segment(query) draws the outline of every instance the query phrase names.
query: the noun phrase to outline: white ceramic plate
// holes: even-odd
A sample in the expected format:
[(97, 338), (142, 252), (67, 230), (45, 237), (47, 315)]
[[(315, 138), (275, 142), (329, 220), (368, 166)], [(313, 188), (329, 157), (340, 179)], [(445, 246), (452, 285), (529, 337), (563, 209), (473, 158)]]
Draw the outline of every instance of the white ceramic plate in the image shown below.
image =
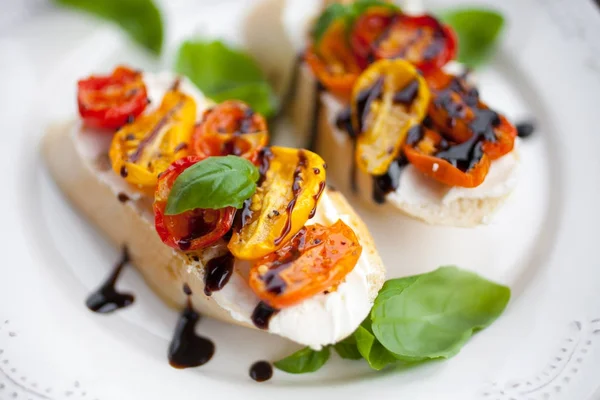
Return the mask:
[[(522, 143), (523, 173), (517, 190), (491, 225), (471, 230), (432, 227), (407, 219), (399, 227), (386, 224), (385, 214), (357, 205), (357, 209), (370, 226), (392, 277), (427, 271), (443, 264), (456, 264), (511, 286), (514, 295), (504, 315), (492, 326), (476, 336), (455, 358), (406, 370), (371, 371), (364, 363), (341, 360), (335, 356), (319, 373), (296, 377), (277, 371), (271, 381), (259, 385), (248, 378), (248, 366), (260, 359), (274, 360), (297, 348), (279, 337), (203, 319), (198, 329), (216, 342), (217, 352), (211, 363), (198, 369), (176, 370), (170, 367), (165, 356), (177, 316), (157, 299), (133, 269), (126, 269), (119, 286), (137, 296), (133, 306), (111, 315), (92, 314), (84, 305), (85, 297), (106, 275), (119, 255), (64, 199), (44, 170), (36, 145), (49, 123), (74, 116), (75, 80), (91, 72), (107, 70), (119, 61), (154, 70), (166, 67), (128, 44), (121, 34), (103, 25), (50, 9), (9, 30), (0, 29), (0, 162), (2, 177), (0, 248), (5, 257), (0, 274), (0, 399), (78, 399), (261, 398), (276, 396), (288, 399), (325, 398), (363, 399), (367, 398), (491, 400), (588, 399), (598, 396), (600, 361), (600, 263), (597, 256), (600, 233), (600, 135), (596, 122), (600, 109), (600, 11), (591, 0), (558, 0), (506, 1), (499, 5), (512, 23), (505, 41), (494, 62), (480, 74), (483, 98), (515, 120), (533, 117), (539, 122), (535, 137)], [(169, 60), (179, 39), (195, 32), (244, 43), (244, 16), (263, 1), (232, 0), (213, 3), (178, 1), (164, 4), (170, 26), (165, 60)], [(278, 140), (290, 140), (291, 132), (279, 132)], [(431, 5), (442, 7), (455, 2), (441, 1)]]

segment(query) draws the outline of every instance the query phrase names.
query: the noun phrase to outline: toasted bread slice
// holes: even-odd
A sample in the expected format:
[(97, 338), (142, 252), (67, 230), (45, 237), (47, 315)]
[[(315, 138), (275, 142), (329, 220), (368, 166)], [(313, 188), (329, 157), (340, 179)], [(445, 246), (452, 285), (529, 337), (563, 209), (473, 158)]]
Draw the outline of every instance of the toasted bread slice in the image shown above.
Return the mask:
[[(225, 253), (227, 249), (224, 240), (199, 252), (184, 253), (164, 245), (155, 231), (151, 196), (144, 195), (111, 170), (107, 154), (111, 136), (82, 127), (78, 121), (50, 126), (43, 140), (43, 153), (49, 172), (70, 201), (117, 246), (127, 245), (132, 261), (155, 292), (171, 307), (182, 308), (188, 299), (181, 288), (187, 283), (192, 291), (192, 305), (203, 314), (225, 321), (255, 329), (250, 317), (259, 300), (246, 282), (248, 264), (236, 260), (232, 276), (223, 289), (207, 297), (204, 293), (204, 281), (205, 267), (208, 261)], [(334, 343), (351, 334), (367, 315), (378, 292), (384, 282), (385, 270), (367, 228), (340, 193), (326, 189), (319, 203), (315, 217), (310, 222), (332, 224), (340, 218), (354, 229), (363, 248), (359, 261), (336, 291), (320, 294), (279, 312), (272, 317), (268, 331), (315, 348)], [(156, 90), (149, 90), (150, 93), (161, 93)]]
[[(516, 186), (519, 161), (517, 149), (493, 162), (487, 177), (483, 184), (476, 188), (468, 188), (448, 187), (421, 173), (410, 165), (404, 168), (400, 176), (399, 189), (386, 195), (386, 204), (382, 205), (376, 204), (372, 198), (373, 182), (371, 177), (359, 171), (352, 177), (354, 153), (352, 139), (336, 126), (336, 118), (343, 105), (333, 96), (325, 92), (316, 94), (316, 83), (311, 71), (305, 64), (300, 64), (297, 76), (294, 103), (287, 111), (299, 135), (303, 135), (306, 143), (311, 142), (310, 135), (315, 134), (314, 143), (315, 151), (321, 155), (329, 165), (328, 177), (346, 195), (359, 197), (367, 206), (378, 207), (384, 212), (390, 213), (390, 219), (398, 211), (431, 224), (470, 227), (489, 222), (493, 215)], [(305, 116), (312, 115), (317, 119), (317, 130), (313, 132), (313, 122)], [(311, 113), (315, 106), (319, 108), (317, 113)], [(354, 188), (351, 181), (355, 182)]]

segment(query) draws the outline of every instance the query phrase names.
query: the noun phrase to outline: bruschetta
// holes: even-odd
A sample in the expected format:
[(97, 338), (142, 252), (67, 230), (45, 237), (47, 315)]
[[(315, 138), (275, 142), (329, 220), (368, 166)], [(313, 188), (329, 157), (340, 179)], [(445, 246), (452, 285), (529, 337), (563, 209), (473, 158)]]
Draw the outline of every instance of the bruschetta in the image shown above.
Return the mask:
[[(453, 30), (428, 14), (406, 14), (394, 5), (383, 2), (360, 2), (344, 5), (335, 2), (324, 9), (313, 21), (307, 32), (303, 54), (296, 76), (294, 101), (290, 112), (297, 130), (307, 134), (307, 141), (330, 165), (329, 176), (343, 193), (357, 195), (374, 207), (383, 207), (383, 212), (401, 212), (435, 225), (474, 226), (487, 222), (516, 186), (519, 163), (515, 126), (502, 114), (490, 108), (481, 98), (474, 82), (467, 71), (454, 61), (457, 45)], [(298, 28), (289, 27), (289, 35), (297, 35)], [(312, 121), (307, 121), (306, 114), (313, 115)]]
[[(117, 246), (127, 245), (132, 262), (155, 292), (169, 305), (183, 309), (190, 295), (193, 307), (203, 314), (228, 322), (269, 332), (317, 349), (340, 340), (352, 333), (367, 315), (385, 278), (385, 270), (367, 228), (340, 193), (326, 187), (326, 165), (320, 156), (310, 151), (268, 145), (268, 130), (264, 118), (245, 104), (235, 100), (215, 105), (185, 79), (169, 73), (150, 74), (119, 66), (110, 75), (89, 77), (78, 82), (79, 119), (49, 128), (43, 142), (43, 155), (49, 172), (69, 200)], [(240, 159), (258, 171), (256, 188), (239, 208), (230, 205), (219, 208), (194, 208), (193, 201), (213, 201), (224, 181), (218, 181), (210, 193), (195, 191), (185, 211), (171, 209), (172, 196), (184, 173), (208, 173), (207, 161), (229, 158)]]

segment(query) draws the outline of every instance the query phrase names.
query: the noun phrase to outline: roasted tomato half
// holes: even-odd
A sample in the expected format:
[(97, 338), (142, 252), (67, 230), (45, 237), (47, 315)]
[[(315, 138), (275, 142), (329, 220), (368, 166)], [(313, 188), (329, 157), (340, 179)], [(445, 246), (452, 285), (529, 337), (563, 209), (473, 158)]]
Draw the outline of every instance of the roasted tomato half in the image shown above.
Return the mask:
[(372, 51), (377, 59), (392, 59), (401, 58), (410, 62), (423, 72), (440, 68), (456, 56), (456, 35), (450, 27), (443, 25), (436, 19), (430, 15), (412, 16), (402, 14), (394, 17), (387, 27), (372, 44)]
[(224, 236), (231, 229), (236, 211), (236, 207), (228, 207), (220, 209), (196, 209), (175, 215), (165, 215), (165, 209), (172, 186), (179, 175), (187, 168), (202, 160), (204, 158), (193, 156), (187, 156), (172, 163), (160, 176), (155, 194), (155, 199), (153, 207), (155, 216), (155, 228), (162, 241), (169, 246), (184, 251), (191, 251), (204, 248), (214, 243)]
[(86, 126), (97, 128), (115, 129), (124, 125), (142, 113), (148, 104), (146, 87), (143, 81), (141, 72), (132, 70), (124, 66), (119, 66), (108, 76), (91, 76), (83, 80), (78, 81), (78, 92), (77, 96), (79, 112)]
[(117, 132), (112, 141), (109, 154), (114, 172), (119, 174), (130, 183), (140, 188), (154, 191), (158, 175), (162, 172), (175, 160), (188, 155), (188, 148), (196, 116), (196, 104), (193, 98), (175, 89), (166, 92), (158, 109), (151, 113), (140, 116), (133, 123), (126, 125)]
[(362, 249), (354, 231), (339, 219), (335, 224), (328, 226), (317, 224), (304, 227), (278, 250), (256, 261), (250, 270), (249, 279), (249, 284), (258, 297), (272, 307), (279, 309), (291, 306), (325, 291), (333, 289), (343, 281), (347, 274), (353, 270), (360, 256)]
[(243, 157), (256, 164), (259, 151), (268, 143), (269, 138), (266, 121), (263, 116), (254, 112), (248, 105), (240, 101), (230, 100), (207, 110), (204, 114), (202, 120), (196, 127), (192, 137), (191, 146), (193, 154), (203, 157), (213, 156), (234, 155)]
[(368, 9), (361, 15), (357, 18), (351, 28), (350, 37), (351, 48), (356, 56), (359, 64), (362, 68), (366, 68), (373, 60), (374, 56), (373, 52), (378, 38), (386, 31), (392, 22), (400, 13), (387, 7), (379, 7), (375, 6)]
[(314, 214), (321, 194), (325, 187), (326, 173), (323, 159), (311, 151), (272, 146), (262, 151), (260, 163), (261, 177), (255, 194), (245, 204), (240, 214), (240, 226), (236, 227), (229, 243), (229, 249), (236, 258), (250, 260), (262, 257), (278, 249), (302, 228)]
[(474, 136), (470, 139), (462, 143), (450, 142), (444, 139), (441, 134), (433, 129), (422, 126), (419, 137), (409, 138), (403, 148), (404, 153), (410, 163), (421, 172), (449, 186), (458, 186), (470, 188), (478, 186), (484, 181), (490, 166), (490, 158), (484, 153), (483, 142), (480, 138)]
[(447, 74), (440, 70), (436, 70), (426, 75), (426, 79), (431, 90), (432, 100), (429, 107), (428, 114), (438, 130), (451, 140), (460, 143), (468, 140), (474, 135), (481, 136), (483, 143), (483, 148), (488, 157), (493, 160), (498, 158), (512, 151), (517, 134), (516, 128), (502, 115), (490, 109), (485, 103), (480, 100), (478, 90), (469, 84), (465, 78)]
[(321, 83), (329, 91), (343, 100), (349, 100), (353, 86), (361, 71), (356, 58), (351, 49), (346, 36), (346, 24), (342, 21), (333, 22), (317, 46), (313, 45), (308, 48), (304, 56), (307, 63), (316, 77)]
[(386, 173), (391, 163), (398, 155), (402, 144), (410, 128), (421, 123), (425, 116), (429, 101), (430, 95), (426, 82), (413, 65), (403, 60), (380, 60), (369, 67), (360, 77), (354, 86), (351, 103), (352, 111), (352, 123), (357, 136), (356, 158), (357, 164), (362, 171), (372, 175), (380, 175)]

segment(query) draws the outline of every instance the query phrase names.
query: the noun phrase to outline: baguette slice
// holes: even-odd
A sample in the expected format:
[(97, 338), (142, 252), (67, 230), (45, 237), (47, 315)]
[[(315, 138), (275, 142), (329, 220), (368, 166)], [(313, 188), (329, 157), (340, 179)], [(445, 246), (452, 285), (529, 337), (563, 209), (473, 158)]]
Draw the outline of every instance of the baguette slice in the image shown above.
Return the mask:
[[(222, 241), (202, 251), (187, 254), (173, 249), (163, 244), (155, 231), (151, 197), (144, 195), (128, 184), (110, 168), (107, 153), (112, 135), (82, 127), (78, 121), (51, 126), (44, 138), (42, 150), (49, 172), (73, 205), (95, 224), (116, 246), (127, 245), (133, 262), (153, 290), (169, 305), (181, 309), (187, 300), (182, 288), (186, 282), (192, 290), (192, 303), (197, 310), (206, 315), (228, 322), (256, 329), (251, 320), (252, 313), (259, 301), (247, 283), (248, 264), (236, 260), (231, 278), (222, 290), (214, 292), (210, 297), (204, 294), (205, 265), (209, 260), (226, 253), (226, 243)], [(384, 281), (385, 270), (367, 228), (340, 193), (326, 189), (318, 205), (316, 217), (308, 222), (331, 224), (340, 218), (354, 229), (363, 247), (362, 255), (354, 269), (336, 291), (315, 296), (296, 305), (282, 310), (271, 319), (268, 331), (317, 349), (340, 340), (352, 333), (367, 315), (378, 292)], [(156, 76), (144, 75), (153, 104), (157, 104), (174, 77), (169, 74)], [(201, 110), (208, 103), (197, 91), (184, 81), (182, 86), (193, 93)]]

